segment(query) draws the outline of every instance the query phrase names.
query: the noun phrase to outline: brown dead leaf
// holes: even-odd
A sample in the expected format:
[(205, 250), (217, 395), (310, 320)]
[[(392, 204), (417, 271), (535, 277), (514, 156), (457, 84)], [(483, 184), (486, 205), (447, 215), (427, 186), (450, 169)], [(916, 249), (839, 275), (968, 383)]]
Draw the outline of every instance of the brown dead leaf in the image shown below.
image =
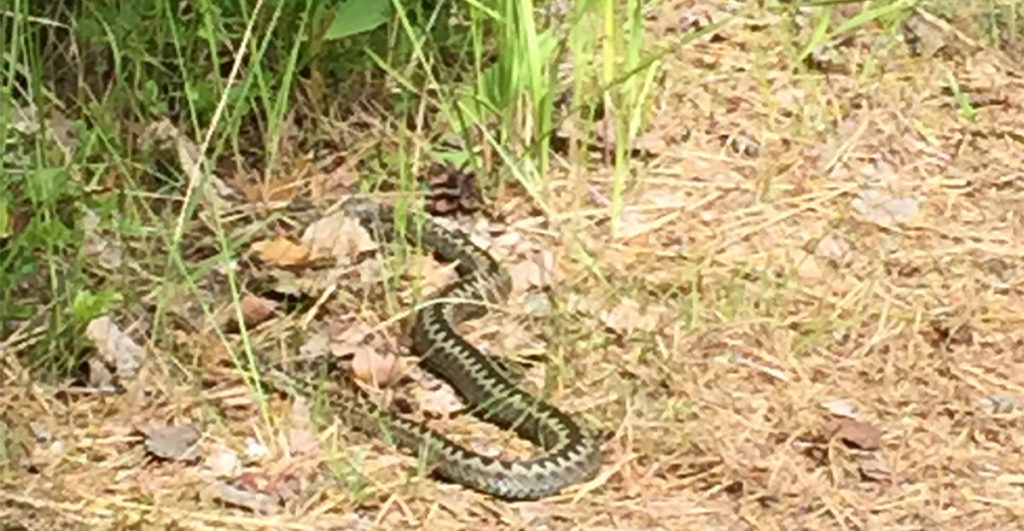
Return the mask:
[(263, 203), (289, 200), (295, 197), (301, 189), (301, 173), (298, 177), (291, 174), (264, 179), (254, 176), (239, 173), (232, 179), (234, 187), (240, 191), (245, 200), (251, 203)]
[(369, 348), (361, 348), (355, 353), (352, 363), (351, 371), (355, 377), (376, 387), (385, 387), (397, 381), (405, 372), (404, 362), (399, 357), (392, 355), (382, 355)]
[(148, 451), (152, 454), (160, 458), (178, 461), (194, 461), (198, 456), (196, 445), (201, 434), (193, 425), (170, 425), (172, 426), (156, 427), (150, 426), (145, 429), (146, 439), (145, 443)]
[(303, 244), (309, 251), (312, 260), (332, 259), (345, 263), (352, 263), (355, 258), (364, 253), (376, 250), (379, 245), (357, 221), (347, 216), (342, 211), (323, 218), (309, 225), (304, 232), (301, 239)]
[(241, 308), (245, 323), (249, 326), (253, 326), (265, 321), (273, 315), (278, 306), (278, 302), (247, 293), (243, 298), (241, 302)]
[(873, 450), (880, 447), (880, 441), (883, 434), (882, 430), (878, 427), (868, 422), (847, 418), (841, 418), (838, 422), (838, 426), (834, 433), (837, 436), (846, 444), (864, 450)]
[(890, 466), (876, 456), (870, 456), (865, 456), (858, 460), (858, 467), (864, 478), (881, 483), (892, 483), (892, 471)]
[(279, 501), (277, 497), (273, 495), (243, 488), (236, 487), (223, 482), (218, 482), (214, 484), (214, 496), (221, 501), (230, 505), (247, 509), (259, 514), (268, 515), (276, 513), (279, 508)]
[(285, 237), (280, 235), (272, 240), (265, 240), (256, 242), (251, 245), (250, 249), (254, 252), (258, 253), (261, 259), (267, 263), (284, 267), (300, 266), (309, 262), (310, 258), (310, 254), (308, 250), (301, 245), (296, 243)]

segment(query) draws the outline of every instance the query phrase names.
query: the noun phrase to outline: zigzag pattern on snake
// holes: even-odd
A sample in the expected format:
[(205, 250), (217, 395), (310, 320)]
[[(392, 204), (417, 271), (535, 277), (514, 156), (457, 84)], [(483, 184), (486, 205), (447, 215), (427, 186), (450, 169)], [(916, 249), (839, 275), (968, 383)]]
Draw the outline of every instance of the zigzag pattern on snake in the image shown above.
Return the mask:
[[(391, 240), (401, 232), (412, 242), (420, 244), (444, 261), (454, 262), (459, 278), (426, 301), (417, 312), (413, 335), (413, 348), (424, 368), (447, 381), (477, 417), (509, 430), (546, 450), (542, 456), (524, 460), (508, 460), (482, 455), (458, 445), (426, 426), (386, 411), (361, 392), (329, 395), (326, 406), (350, 425), (398, 444), (423, 459), (435, 475), (467, 487), (505, 499), (535, 499), (555, 494), (567, 486), (593, 478), (601, 462), (600, 445), (594, 434), (580, 426), (571, 416), (517, 388), (490, 359), (453, 330), (459, 323), (482, 316), (490, 305), (503, 304), (511, 290), (511, 280), (507, 272), (489, 255), (460, 233), (449, 231), (427, 217), (421, 225), (410, 218), (399, 226), (393, 208), (366, 199), (354, 198), (343, 202), (342, 211), (381, 240)], [(264, 368), (263, 374), (271, 385), (286, 392), (308, 394), (316, 389), (312, 383), (289, 375), (280, 369)]]

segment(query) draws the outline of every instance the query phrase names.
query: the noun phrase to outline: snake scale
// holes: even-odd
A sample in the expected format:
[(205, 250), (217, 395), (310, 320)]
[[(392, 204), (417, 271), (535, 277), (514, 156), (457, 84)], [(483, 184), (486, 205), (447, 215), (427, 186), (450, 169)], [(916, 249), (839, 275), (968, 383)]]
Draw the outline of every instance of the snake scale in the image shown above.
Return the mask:
[[(389, 413), (360, 391), (326, 396), (326, 407), (356, 429), (383, 437), (420, 457), (436, 476), (472, 489), (509, 500), (536, 499), (555, 494), (567, 486), (591, 479), (601, 463), (600, 445), (595, 435), (562, 411), (517, 388), (494, 361), (458, 335), (454, 329), (459, 323), (484, 316), (489, 305), (502, 305), (511, 291), (511, 278), (500, 264), (461, 233), (450, 231), (428, 218), (417, 224), (410, 216), (400, 227), (393, 208), (368, 199), (351, 197), (340, 206), (345, 215), (355, 219), (380, 241), (392, 241), (402, 232), (409, 241), (431, 251), (443, 261), (454, 262), (458, 278), (419, 306), (413, 330), (413, 350), (424, 368), (447, 381), (478, 418), (504, 428), (545, 449), (545, 454), (526, 460), (508, 460), (486, 456), (466, 449), (420, 423)], [(283, 392), (307, 394), (314, 391), (314, 384), (292, 377), (278, 368), (264, 371), (269, 383)]]

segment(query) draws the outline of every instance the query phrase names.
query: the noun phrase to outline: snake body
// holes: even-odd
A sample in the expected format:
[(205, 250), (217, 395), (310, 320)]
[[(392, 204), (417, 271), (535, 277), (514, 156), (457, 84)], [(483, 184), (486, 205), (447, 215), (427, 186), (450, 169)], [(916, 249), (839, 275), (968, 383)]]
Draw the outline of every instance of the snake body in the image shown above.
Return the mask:
[[(488, 254), (460, 233), (447, 230), (431, 219), (399, 221), (391, 207), (367, 199), (355, 198), (343, 203), (342, 210), (380, 240), (393, 240), (401, 233), (410, 241), (432, 251), (441, 261), (454, 262), (458, 278), (422, 304), (417, 313), (413, 334), (413, 349), (425, 369), (446, 380), (469, 406), (471, 412), (481, 419), (516, 433), (546, 450), (542, 456), (524, 460), (500, 459), (479, 454), (463, 447), (421, 424), (386, 411), (361, 392), (330, 395), (326, 406), (346, 417), (347, 422), (360, 430), (381, 436), (412, 452), (424, 460), (436, 476), (503, 499), (535, 499), (555, 494), (567, 486), (592, 478), (601, 463), (600, 446), (595, 436), (564, 412), (532, 396), (515, 385), (491, 359), (458, 335), (454, 329), (459, 323), (480, 317), (487, 312), (487, 306), (503, 304), (511, 290), (511, 280), (506, 270)], [(274, 369), (271, 382), (288, 391), (309, 391), (311, 386)]]

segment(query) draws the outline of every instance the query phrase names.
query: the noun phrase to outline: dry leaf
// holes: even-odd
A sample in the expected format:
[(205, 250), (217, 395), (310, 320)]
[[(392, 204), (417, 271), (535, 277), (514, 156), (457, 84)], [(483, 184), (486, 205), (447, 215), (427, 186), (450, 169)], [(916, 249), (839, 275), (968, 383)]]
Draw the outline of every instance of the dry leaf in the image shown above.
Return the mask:
[(859, 413), (859, 407), (854, 403), (845, 399), (838, 398), (821, 402), (820, 405), (834, 415), (841, 417), (851, 418), (856, 418)]
[(453, 264), (446, 264), (440, 263), (430, 257), (424, 256), (416, 256), (411, 259), (409, 270), (415, 274), (420, 280), (424, 293), (433, 293), (458, 279)]
[(74, 122), (58, 111), (51, 109), (47, 127), (48, 136), (65, 154), (66, 156), (70, 156), (80, 143), (75, 127)]
[(552, 315), (554, 310), (550, 296), (543, 292), (528, 292), (522, 298), (522, 304), (527, 313), (534, 316), (543, 317)]
[(831, 261), (836, 264), (844, 264), (847, 260), (851, 247), (844, 239), (835, 233), (829, 233), (818, 242), (814, 250), (814, 255)]
[(241, 309), (245, 322), (249, 326), (253, 326), (263, 322), (272, 316), (278, 306), (277, 302), (254, 295), (248, 294), (243, 297), (241, 304)]
[(92, 210), (86, 209), (83, 217), (82, 224), (84, 236), (83, 243), (83, 252), (101, 266), (107, 269), (112, 270), (119, 269), (124, 261), (120, 244), (116, 241), (112, 242), (103, 238), (98, 231), (100, 219)]
[(124, 382), (134, 378), (138, 370), (144, 351), (135, 342), (107, 317), (100, 317), (90, 322), (86, 329), (86, 336), (94, 345), (98, 354), (106, 365), (114, 368), (119, 381)]
[(89, 386), (100, 391), (112, 393), (116, 391), (116, 387), (114, 384), (114, 376), (107, 367), (107, 364), (102, 360), (96, 357), (88, 358), (87, 367), (88, 365), (88, 380)]
[(309, 262), (310, 255), (306, 248), (294, 242), (283, 236), (278, 235), (274, 240), (265, 240), (252, 243), (251, 250), (259, 254), (262, 260), (270, 264), (286, 267), (303, 265)]
[(311, 260), (333, 259), (346, 263), (352, 262), (360, 255), (377, 249), (378, 245), (358, 221), (346, 216), (342, 211), (316, 221), (306, 228), (301, 239), (302, 243), (309, 251)]
[(1015, 399), (1013, 396), (1004, 394), (996, 394), (983, 397), (978, 400), (979, 407), (985, 412), (991, 414), (1004, 414), (1011, 413), (1015, 408)]
[(883, 483), (892, 483), (892, 472), (889, 465), (875, 456), (865, 456), (858, 460), (858, 467), (864, 478)]
[(199, 457), (195, 445), (199, 439), (201, 432), (191, 425), (173, 425), (162, 427), (146, 427), (146, 448), (152, 454), (163, 459), (191, 461)]
[(240, 469), (241, 465), (238, 453), (228, 448), (221, 447), (206, 457), (203, 464), (206, 469), (215, 477), (231, 477), (237, 474)]
[(420, 405), (420, 409), (425, 413), (430, 414), (435, 417), (447, 418), (460, 411), (465, 410), (465, 405), (459, 398), (451, 387), (447, 385), (435, 385), (425, 389), (423, 387), (417, 394), (417, 401)]
[(305, 482), (299, 477), (293, 474), (282, 474), (275, 482), (271, 491), (282, 503), (292, 500), (297, 499), (301, 493)]
[(873, 450), (879, 448), (881, 438), (883, 434), (880, 428), (870, 423), (858, 420), (846, 418), (839, 419), (836, 435), (846, 444), (864, 450)]
[(225, 503), (250, 510), (259, 514), (268, 515), (276, 513), (279, 505), (278, 498), (273, 495), (235, 487), (223, 482), (219, 482), (214, 485), (214, 494), (216, 498)]
[(352, 363), (351, 371), (355, 377), (376, 387), (385, 387), (398, 380), (405, 372), (404, 364), (399, 357), (391, 355), (382, 355), (369, 348), (360, 348), (355, 354)]
[[(179, 163), (183, 171), (190, 181), (190, 186), (198, 186), (203, 183), (202, 162), (203, 153), (200, 152), (200, 148), (192, 139), (184, 135), (169, 119), (165, 118), (148, 124), (138, 139), (141, 145), (156, 143), (163, 148), (172, 146), (177, 154)], [(206, 181), (213, 186), (219, 196), (226, 197), (237, 197), (236, 193), (219, 178), (211, 174)]]
[(658, 327), (658, 315), (649, 308), (645, 311), (641, 311), (638, 303), (630, 299), (623, 299), (616, 307), (609, 311), (602, 311), (600, 317), (603, 323), (610, 328), (623, 333), (630, 333), (636, 330), (651, 331)]
[(255, 439), (250, 437), (245, 440), (244, 456), (247, 462), (255, 462), (261, 460), (269, 454), (267, 447)]
[(11, 123), (14, 129), (25, 135), (31, 135), (36, 133), (40, 128), (40, 123), (37, 117), (37, 110), (35, 106), (30, 105), (26, 106), (13, 106), (13, 115)]
[(532, 288), (544, 288), (549, 287), (555, 282), (554, 254), (548, 250), (543, 250), (535, 254), (533, 258), (518, 262), (509, 269), (509, 273), (512, 278), (516, 291), (526, 291)]
[(880, 225), (904, 224), (914, 217), (919, 211), (918, 199), (908, 197), (897, 197), (891, 196), (876, 188), (871, 187), (863, 190), (851, 203), (852, 207), (871, 222)]
[(305, 342), (299, 348), (299, 354), (302, 359), (316, 359), (327, 355), (330, 351), (330, 338), (328, 334), (325, 330), (321, 329), (315, 331), (307, 336)]
[(310, 429), (312, 426), (312, 418), (308, 399), (298, 395), (292, 402), (290, 417), (290, 423), (293, 428), (302, 429)]
[(289, 430), (288, 437), (290, 451), (296, 455), (310, 454), (318, 451), (320, 447), (320, 441), (313, 433), (305, 429), (293, 428)]
[(202, 181), (202, 174), (199, 147), (189, 138), (175, 130), (174, 141), (180, 164), (185, 175), (189, 178), (190, 186), (197, 187)]
[(798, 249), (792, 250), (792, 261), (796, 266), (797, 274), (799, 278), (809, 283), (820, 281), (824, 278), (825, 272), (819, 265), (815, 257)]

